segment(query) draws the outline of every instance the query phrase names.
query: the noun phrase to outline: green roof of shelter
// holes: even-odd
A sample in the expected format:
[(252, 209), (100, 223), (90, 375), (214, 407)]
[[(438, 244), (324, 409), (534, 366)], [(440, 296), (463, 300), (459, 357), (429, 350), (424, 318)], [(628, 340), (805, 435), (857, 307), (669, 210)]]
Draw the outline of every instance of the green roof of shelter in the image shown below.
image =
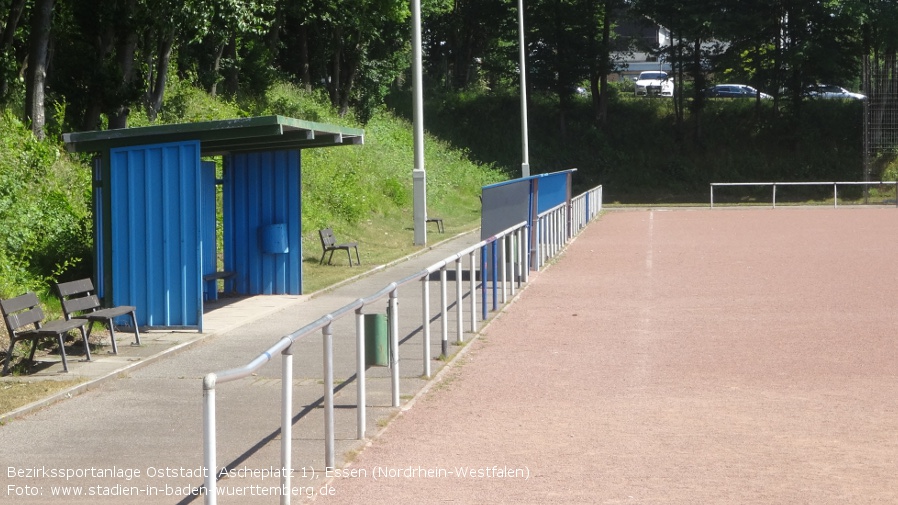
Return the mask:
[(364, 140), (364, 130), (308, 121), (281, 116), (263, 116), (257, 117), (141, 127), (109, 130), (69, 133), (62, 135), (66, 148), (71, 152), (103, 152), (113, 148), (195, 140), (200, 142), (201, 154), (205, 156), (254, 151), (266, 151), (286, 149), (299, 149), (362, 144)]

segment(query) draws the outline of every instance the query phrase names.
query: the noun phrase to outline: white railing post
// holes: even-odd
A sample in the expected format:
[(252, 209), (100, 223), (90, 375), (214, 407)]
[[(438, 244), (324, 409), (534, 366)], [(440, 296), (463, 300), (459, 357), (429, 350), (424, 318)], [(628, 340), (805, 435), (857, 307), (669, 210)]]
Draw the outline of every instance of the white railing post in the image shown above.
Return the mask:
[(836, 182), (833, 183), (834, 195), (834, 208), (837, 207), (838, 198), (837, 195), (837, 189), (838, 183)]
[(507, 236), (503, 236), (500, 240), (499, 249), (499, 257), (501, 261), (500, 271), (501, 293), (501, 299), (503, 305), (507, 303), (507, 292), (506, 288), (507, 276), (507, 261), (506, 254)]
[(536, 249), (533, 259), (534, 267), (535, 271), (539, 271), (541, 267), (541, 258), (542, 254), (541, 237), (542, 224), (543, 218), (538, 216), (535, 222), (535, 229), (533, 230), (534, 236), (534, 245)]
[(209, 505), (216, 505), (217, 501), (216, 440), (216, 414), (215, 385), (216, 377), (213, 372), (204, 377), (203, 384), (203, 397), (204, 467), (205, 473), (204, 477), (205, 489), (204, 504)]
[(423, 340), (422, 344), (423, 350), (423, 376), (429, 378), (431, 374), (430, 353), (431, 353), (430, 344), (430, 300), (429, 275), (422, 279), (422, 332)]
[(470, 279), (469, 277), (470, 291), (471, 317), (471, 334), (476, 333), (477, 329), (477, 311), (476, 268), (476, 250), (474, 250), (469, 254), (470, 262), (469, 269)]
[(357, 369), (356, 373), (357, 387), (357, 439), (363, 440), (366, 435), (366, 350), (364, 317), (361, 306), (356, 312), (356, 325)]
[(293, 387), (293, 353), (292, 344), (281, 352), (282, 356), (282, 383), (281, 454), (281, 467), (283, 471), (281, 477), (281, 486), (282, 492), (280, 498), (280, 505), (290, 505), (291, 492), (286, 491), (292, 489), (291, 481), (292, 467), (292, 423)]
[(522, 247), (523, 261), (523, 268), (522, 266), (523, 274), (523, 282), (528, 282), (529, 278), (530, 262), (531, 255), (529, 254), (530, 234), (530, 227), (525, 225), (524, 230), (524, 238)]
[(390, 330), (391, 372), (391, 386), (392, 406), (397, 408), (400, 404), (399, 371), (399, 347), (398, 342), (399, 338), (398, 303), (398, 288), (392, 290), (389, 296), (390, 318), (391, 332)]
[(335, 464), (334, 416), (333, 367), (333, 334), (330, 322), (322, 328), (323, 344), (324, 402), (325, 442), (325, 464), (326, 468), (333, 468)]
[(448, 357), (448, 316), (447, 273), (445, 265), (440, 270), (441, 300), (441, 354), (444, 358)]
[(548, 264), (553, 255), (554, 243), (554, 212), (549, 212), (546, 216), (546, 226), (545, 230), (546, 240), (545, 254), (544, 256), (543, 265)]
[(456, 297), (457, 329), (456, 327), (457, 335), (457, 343), (461, 344), (464, 340), (463, 331), (463, 295), (462, 262), (462, 258), (460, 255), (456, 260)]
[(511, 245), (510, 260), (512, 266), (510, 283), (511, 295), (513, 297), (515, 296), (516, 288), (516, 283), (518, 282), (520, 266), (518, 262), (519, 258), (519, 244), (518, 246), (520, 229), (513, 232), (509, 237)]

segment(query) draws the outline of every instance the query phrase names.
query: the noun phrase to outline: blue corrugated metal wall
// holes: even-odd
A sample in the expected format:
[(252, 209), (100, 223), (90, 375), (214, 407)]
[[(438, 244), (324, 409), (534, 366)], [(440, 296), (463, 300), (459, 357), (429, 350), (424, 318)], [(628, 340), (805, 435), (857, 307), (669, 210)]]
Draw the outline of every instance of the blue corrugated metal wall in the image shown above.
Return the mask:
[[(224, 188), (225, 270), (236, 273), (235, 290), (241, 294), (302, 294), (301, 199), (300, 151), (296, 150), (227, 155), (224, 160)], [(272, 224), (285, 224), (288, 252), (277, 254), (265, 253), (262, 246), (262, 229)]]
[(200, 149), (199, 141), (132, 147), (110, 150), (110, 173), (111, 211), (108, 219), (112, 219), (112, 304), (117, 305), (133, 305), (137, 307), (138, 325), (143, 326), (171, 326), (202, 327), (202, 309), (201, 268), (202, 263)]

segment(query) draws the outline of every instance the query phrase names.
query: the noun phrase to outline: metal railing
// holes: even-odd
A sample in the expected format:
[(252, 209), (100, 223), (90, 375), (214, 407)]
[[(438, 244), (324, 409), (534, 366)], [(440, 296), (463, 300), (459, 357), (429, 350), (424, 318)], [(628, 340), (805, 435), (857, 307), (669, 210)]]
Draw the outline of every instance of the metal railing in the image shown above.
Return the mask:
[(603, 200), (602, 191), (602, 186), (600, 185), (585, 192), (571, 199), (571, 219), (572, 217), (571, 237), (579, 232), (593, 219), (602, 211), (602, 204)]
[(556, 255), (568, 238), (567, 222), (568, 210), (567, 204), (561, 204), (539, 214), (535, 223), (535, 228), (534, 232), (536, 239), (534, 247), (535, 269), (539, 271), (550, 259)]
[(539, 214), (535, 223), (535, 230), (536, 238), (534, 250), (534, 266), (538, 270), (561, 251), (566, 243), (602, 211), (602, 186), (598, 186), (571, 199), (570, 206), (564, 203), (547, 210)]
[[(772, 186), (772, 207), (776, 208), (777, 186), (833, 186), (833, 206), (838, 208), (838, 188), (840, 185), (847, 186), (865, 186), (888, 185), (896, 186), (896, 181), (870, 181), (866, 182), (860, 181), (839, 181), (835, 182), (757, 182), (735, 183), (710, 183), (710, 206), (714, 209), (714, 188), (721, 186)], [(896, 197), (896, 206), (898, 206), (898, 197)]]
[[(280, 489), (291, 490), (293, 411), (293, 343), (321, 329), (323, 342), (323, 365), (325, 444), (325, 465), (333, 468), (335, 459), (333, 323), (354, 313), (356, 335), (357, 439), (364, 440), (366, 428), (366, 396), (365, 329), (363, 309), (388, 296), (391, 402), (392, 408), (400, 405), (398, 288), (418, 280), (422, 286), (423, 376), (431, 377), (430, 322), (430, 276), (439, 271), (440, 286), (441, 354), (447, 356), (449, 327), (447, 270), (453, 266), (455, 271), (456, 342), (464, 342), (463, 297), (469, 296), (472, 334), (477, 331), (477, 291), (479, 283), (481, 298), (481, 320), (487, 320), (490, 304), (493, 311), (498, 310), (499, 303), (505, 304), (528, 279), (528, 272), (532, 265), (526, 253), (530, 230), (526, 222), (522, 222), (401, 280), (391, 283), (372, 295), (352, 302), (285, 336), (244, 366), (206, 375), (203, 380), (203, 441), (205, 476), (203, 494), (206, 505), (217, 504), (217, 465), (216, 389), (218, 385), (248, 377), (270, 362), (277, 353), (282, 354), (281, 381), (281, 476)], [(564, 204), (541, 214), (537, 227), (546, 230), (545, 257), (549, 258), (559, 251), (570, 236), (566, 225), (569, 209)], [(571, 208), (577, 201), (575, 227), (577, 232), (601, 211), (601, 186), (572, 201)], [(468, 258), (469, 278), (467, 290), (463, 286), (463, 262)], [(280, 494), (281, 505), (290, 505), (290, 492)], [(478, 284), (476, 263), (478, 250), (481, 278)]]

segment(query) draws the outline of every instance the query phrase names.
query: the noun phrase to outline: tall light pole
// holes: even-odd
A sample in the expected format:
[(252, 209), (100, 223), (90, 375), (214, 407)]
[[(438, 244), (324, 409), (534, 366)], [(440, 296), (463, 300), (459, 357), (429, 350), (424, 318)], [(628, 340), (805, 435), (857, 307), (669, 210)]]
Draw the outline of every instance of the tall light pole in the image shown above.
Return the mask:
[(524, 21), (523, 0), (518, 0), (519, 43), (519, 54), (521, 111), (522, 163), (522, 177), (526, 177), (530, 176), (528, 131), (526, 85), (526, 69), (525, 71), (526, 52), (524, 30)]
[(421, 13), (420, 0), (412, 0), (413, 81), (413, 121), (414, 143), (413, 196), (414, 245), (426, 245), (426, 226), (427, 213), (426, 198), (426, 174), (424, 164), (423, 94), (422, 85), (422, 58)]

